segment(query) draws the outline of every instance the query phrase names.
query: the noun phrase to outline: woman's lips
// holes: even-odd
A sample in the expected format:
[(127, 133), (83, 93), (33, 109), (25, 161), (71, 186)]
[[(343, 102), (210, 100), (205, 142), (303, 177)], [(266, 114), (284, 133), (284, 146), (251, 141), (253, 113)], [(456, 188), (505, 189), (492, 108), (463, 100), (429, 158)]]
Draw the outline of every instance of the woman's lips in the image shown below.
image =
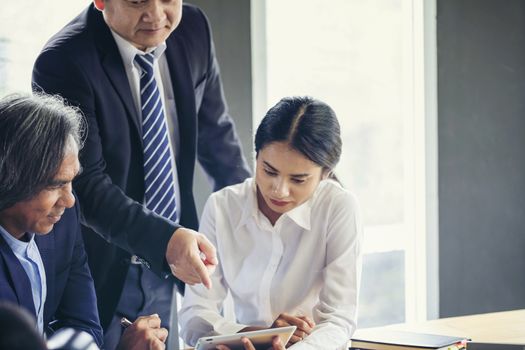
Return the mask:
[(272, 199), (270, 199), (271, 203), (277, 206), (284, 206), (288, 204), (290, 203), (287, 201), (280, 201)]

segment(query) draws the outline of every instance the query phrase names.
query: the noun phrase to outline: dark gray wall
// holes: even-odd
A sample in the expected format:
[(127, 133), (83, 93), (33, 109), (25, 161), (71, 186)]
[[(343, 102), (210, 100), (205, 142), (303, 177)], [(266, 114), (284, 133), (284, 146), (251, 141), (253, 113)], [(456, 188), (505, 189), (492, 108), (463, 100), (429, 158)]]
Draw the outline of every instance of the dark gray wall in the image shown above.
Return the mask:
[[(192, 0), (187, 2), (196, 5), (204, 11), (211, 23), (218, 60), (220, 65), (225, 94), (230, 108), (230, 114), (234, 119), (248, 163), (252, 165), (253, 157), (252, 153), (253, 147), (252, 136), (253, 132), (252, 121), (252, 91), (251, 62), (250, 13), (250, 1), (242, 0)], [(196, 175), (194, 189), (198, 210), (201, 211), (204, 204), (211, 191), (211, 187), (204, 174), (199, 167)]]
[(511, 0), (437, 0), (438, 91), (439, 167), (439, 219), (440, 317), (525, 308), (525, 1)]

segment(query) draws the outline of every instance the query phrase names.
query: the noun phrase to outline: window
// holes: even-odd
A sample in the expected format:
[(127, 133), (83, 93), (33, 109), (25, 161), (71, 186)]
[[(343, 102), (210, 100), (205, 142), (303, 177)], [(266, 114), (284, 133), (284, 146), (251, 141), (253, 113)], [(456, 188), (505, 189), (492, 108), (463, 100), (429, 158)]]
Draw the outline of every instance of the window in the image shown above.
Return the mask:
[(31, 74), (34, 61), (42, 48), (49, 38), (78, 14), (87, 6), (88, 2), (82, 1), (60, 0), (49, 1), (35, 0), (24, 0), (22, 1), (10, 1), (7, 6), (3, 6), (0, 15), (0, 92), (1, 96), (11, 92), (29, 92), (31, 88)]
[(359, 327), (374, 326), (425, 318), (427, 309), (427, 255), (418, 253), (426, 250), (427, 184), (427, 149), (425, 112), (424, 63), (423, 29), (424, 5), (416, 0), (332, 0), (328, 2), (320, 0), (267, 0), (264, 4), (252, 1), (254, 56), (255, 126), (267, 109), (284, 96), (297, 95), (309, 95), (320, 99), (332, 106), (338, 115), (342, 130), (343, 144), (342, 158), (336, 172), (343, 185), (357, 195), (360, 201), (365, 229), (364, 254), (359, 317)]

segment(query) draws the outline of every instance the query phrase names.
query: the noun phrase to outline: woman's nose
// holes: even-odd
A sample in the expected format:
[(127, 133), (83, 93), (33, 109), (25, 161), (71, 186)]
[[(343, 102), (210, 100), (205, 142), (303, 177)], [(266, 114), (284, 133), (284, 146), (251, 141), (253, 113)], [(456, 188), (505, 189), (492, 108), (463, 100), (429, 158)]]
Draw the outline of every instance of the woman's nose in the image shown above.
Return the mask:
[(277, 179), (274, 183), (273, 191), (276, 197), (279, 198), (284, 198), (288, 196), (289, 194), (289, 187), (287, 183), (284, 179)]

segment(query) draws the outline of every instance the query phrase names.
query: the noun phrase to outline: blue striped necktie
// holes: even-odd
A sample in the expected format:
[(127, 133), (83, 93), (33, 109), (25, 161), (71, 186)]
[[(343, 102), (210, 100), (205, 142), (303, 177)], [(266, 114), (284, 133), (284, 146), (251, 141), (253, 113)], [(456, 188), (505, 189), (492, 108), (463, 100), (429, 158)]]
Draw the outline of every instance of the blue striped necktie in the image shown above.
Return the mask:
[(140, 66), (140, 92), (142, 117), (144, 164), (146, 207), (165, 218), (175, 221), (177, 217), (173, 170), (172, 166), (168, 132), (161, 95), (154, 74), (154, 57), (152, 53), (142, 55), (136, 54), (135, 61)]

